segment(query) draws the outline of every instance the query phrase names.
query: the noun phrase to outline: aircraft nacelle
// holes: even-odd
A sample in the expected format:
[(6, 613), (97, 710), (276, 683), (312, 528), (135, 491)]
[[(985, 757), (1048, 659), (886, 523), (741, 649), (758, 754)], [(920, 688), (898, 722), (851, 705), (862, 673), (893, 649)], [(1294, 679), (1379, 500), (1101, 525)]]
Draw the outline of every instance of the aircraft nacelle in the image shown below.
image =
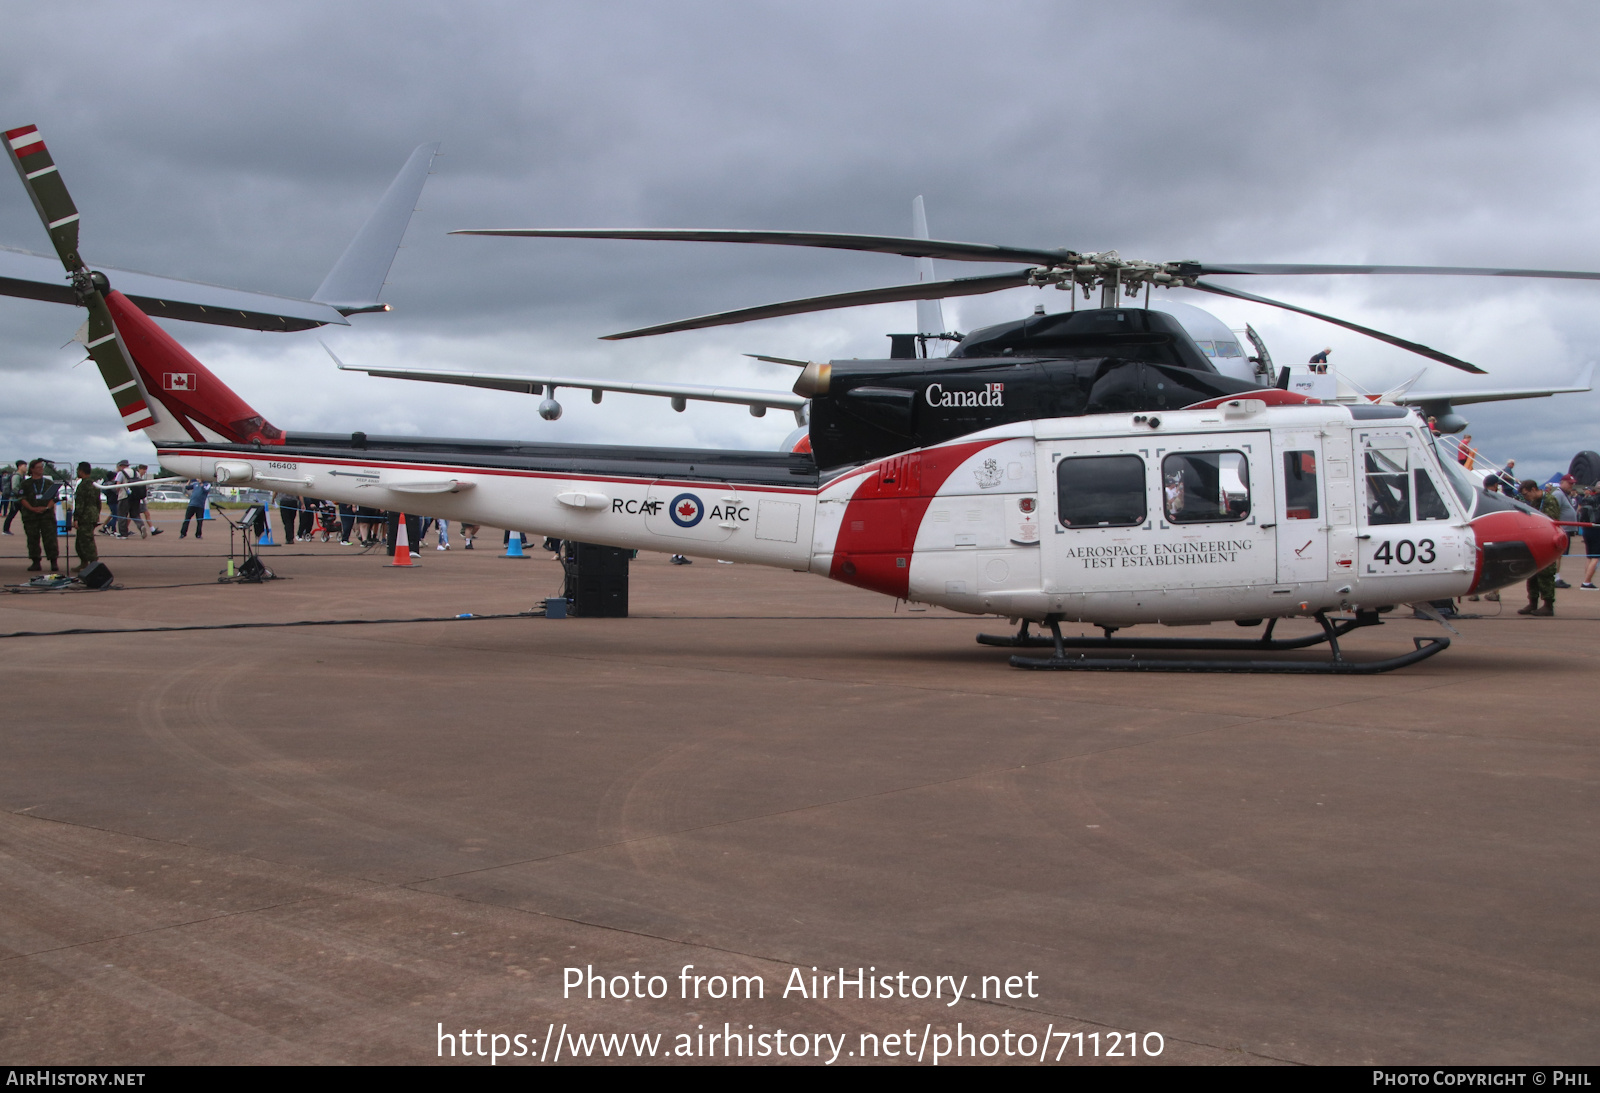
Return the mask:
[(1462, 433), (1469, 426), (1469, 421), (1455, 410), (1451, 403), (1447, 401), (1420, 403), (1423, 416), (1435, 418), (1438, 429), (1441, 433), (1452, 434)]

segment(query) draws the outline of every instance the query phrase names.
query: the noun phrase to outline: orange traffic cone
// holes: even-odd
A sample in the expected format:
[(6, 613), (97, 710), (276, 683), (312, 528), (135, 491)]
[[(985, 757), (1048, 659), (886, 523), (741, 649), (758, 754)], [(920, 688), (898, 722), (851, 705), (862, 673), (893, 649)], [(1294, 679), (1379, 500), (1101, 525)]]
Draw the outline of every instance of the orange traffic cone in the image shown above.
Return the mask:
[(412, 559), (408, 538), (406, 517), (405, 513), (399, 513), (397, 524), (395, 554), (392, 562), (386, 564), (390, 567), (414, 567), (416, 563)]

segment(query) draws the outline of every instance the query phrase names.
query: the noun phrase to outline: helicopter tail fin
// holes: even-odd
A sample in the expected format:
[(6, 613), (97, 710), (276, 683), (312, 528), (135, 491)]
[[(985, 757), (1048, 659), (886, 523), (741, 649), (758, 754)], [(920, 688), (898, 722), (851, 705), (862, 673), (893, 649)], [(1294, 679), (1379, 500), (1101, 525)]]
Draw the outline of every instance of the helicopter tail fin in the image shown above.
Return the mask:
[(131, 365), (130, 378), (112, 391), (128, 431), (144, 430), (152, 441), (208, 441), (278, 445), (284, 443), (284, 433), (272, 425), (120, 292), (113, 290), (104, 294), (104, 305), (112, 329), (98, 333), (93, 310), (84, 343), (96, 360), (112, 352)]

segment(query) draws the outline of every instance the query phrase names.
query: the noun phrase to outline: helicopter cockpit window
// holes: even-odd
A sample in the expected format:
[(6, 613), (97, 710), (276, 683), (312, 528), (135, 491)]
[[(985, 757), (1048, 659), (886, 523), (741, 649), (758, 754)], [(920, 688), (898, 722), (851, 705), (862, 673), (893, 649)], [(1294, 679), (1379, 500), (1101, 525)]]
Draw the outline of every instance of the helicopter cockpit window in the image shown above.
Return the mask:
[(1104, 455), (1061, 459), (1057, 468), (1060, 517), (1062, 525), (1073, 528), (1120, 527), (1139, 525), (1145, 521), (1147, 512), (1145, 472), (1144, 461), (1137, 455)]
[(1441, 495), (1427, 471), (1417, 467), (1414, 471), (1415, 485), (1416, 511), (1418, 521), (1441, 520), (1450, 520), (1450, 513)]
[(1318, 519), (1318, 501), (1316, 452), (1308, 450), (1284, 451), (1285, 517), (1290, 520)]
[(1390, 448), (1369, 448), (1365, 454), (1367, 506), (1367, 524), (1372, 525), (1406, 524), (1410, 522), (1410, 477), (1408, 473), (1408, 450), (1402, 447)]
[(1249, 477), (1248, 462), (1243, 453), (1235, 451), (1176, 453), (1165, 457), (1162, 466), (1163, 506), (1167, 521), (1174, 523), (1229, 522), (1244, 520), (1250, 515)]

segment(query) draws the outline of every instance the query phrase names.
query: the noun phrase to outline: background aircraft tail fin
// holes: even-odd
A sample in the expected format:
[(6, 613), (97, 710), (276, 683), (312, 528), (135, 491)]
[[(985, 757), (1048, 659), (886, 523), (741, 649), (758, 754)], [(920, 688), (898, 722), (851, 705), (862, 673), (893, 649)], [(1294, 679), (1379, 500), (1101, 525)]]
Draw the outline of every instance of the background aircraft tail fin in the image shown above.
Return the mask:
[[(941, 300), (917, 300), (918, 333), (924, 335), (939, 335), (946, 331)], [(923, 196), (919, 195), (913, 200), (913, 234), (917, 239), (930, 239)], [(914, 258), (918, 283), (933, 283), (936, 279), (932, 257)], [(932, 345), (941, 343), (929, 343), (929, 352), (932, 353)]]
[(327, 304), (345, 315), (388, 309), (378, 299), (393, 261), (410, 221), (439, 145), (435, 142), (418, 146), (388, 188), (377, 206), (312, 297), (313, 301)]

